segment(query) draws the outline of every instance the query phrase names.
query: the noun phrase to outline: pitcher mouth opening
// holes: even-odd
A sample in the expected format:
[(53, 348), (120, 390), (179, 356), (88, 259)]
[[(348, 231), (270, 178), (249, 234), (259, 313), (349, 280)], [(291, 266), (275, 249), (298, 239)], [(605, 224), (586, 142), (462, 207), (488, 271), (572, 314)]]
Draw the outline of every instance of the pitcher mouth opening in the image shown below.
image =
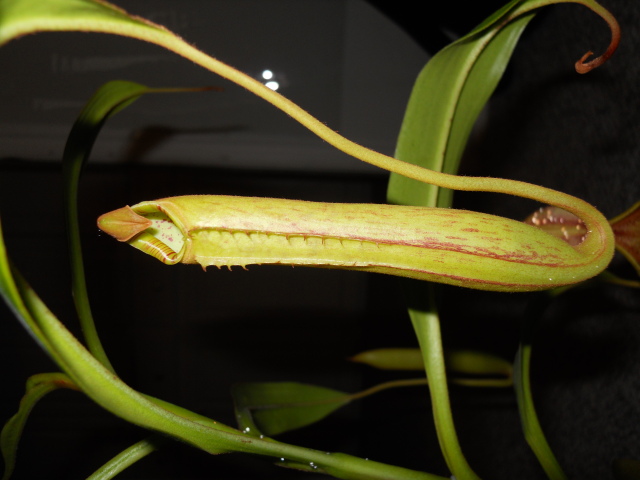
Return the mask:
[(150, 255), (168, 265), (177, 264), (183, 257), (186, 244), (186, 238), (184, 232), (174, 220), (155, 205), (143, 204), (131, 207), (127, 206), (107, 213), (98, 218), (98, 228), (122, 242), (126, 242), (135, 248)]

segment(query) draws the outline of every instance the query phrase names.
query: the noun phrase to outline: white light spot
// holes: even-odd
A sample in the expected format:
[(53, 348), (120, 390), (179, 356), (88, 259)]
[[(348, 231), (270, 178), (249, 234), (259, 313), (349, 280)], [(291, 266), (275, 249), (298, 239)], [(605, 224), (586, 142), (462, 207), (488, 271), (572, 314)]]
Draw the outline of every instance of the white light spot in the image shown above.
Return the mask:
[(280, 86), (278, 82), (274, 81), (269, 81), (265, 83), (265, 86), (275, 91), (278, 90), (279, 86)]
[(272, 71), (267, 69), (262, 72), (262, 78), (265, 80), (270, 80), (272, 79), (274, 75)]

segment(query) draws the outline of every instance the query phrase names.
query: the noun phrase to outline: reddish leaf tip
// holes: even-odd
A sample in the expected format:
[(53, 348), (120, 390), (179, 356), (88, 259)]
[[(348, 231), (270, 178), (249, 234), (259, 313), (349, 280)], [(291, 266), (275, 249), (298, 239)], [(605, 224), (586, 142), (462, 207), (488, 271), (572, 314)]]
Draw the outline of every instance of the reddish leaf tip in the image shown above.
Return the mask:
[[(620, 26), (614, 16), (606, 11), (595, 11), (606, 21), (611, 31), (611, 38), (610, 43), (606, 51), (601, 55), (589, 61), (586, 60), (594, 54), (591, 50), (585, 54), (576, 62), (575, 67), (576, 71), (581, 74), (584, 74), (604, 64), (613, 54), (616, 50), (620, 42), (621, 34)], [(590, 8), (588, 4), (584, 4)]]
[(616, 217), (610, 221), (611, 226), (614, 233), (616, 247), (632, 264), (640, 275), (640, 202), (638, 202), (629, 209)]

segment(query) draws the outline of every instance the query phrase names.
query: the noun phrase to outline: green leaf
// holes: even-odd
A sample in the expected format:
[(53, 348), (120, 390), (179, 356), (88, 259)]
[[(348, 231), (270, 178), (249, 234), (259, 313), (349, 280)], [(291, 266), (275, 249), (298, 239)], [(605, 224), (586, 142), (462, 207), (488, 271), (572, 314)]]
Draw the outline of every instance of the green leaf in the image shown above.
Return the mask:
[[(504, 7), (469, 34), (441, 51), (430, 60), (419, 75), (412, 92), (401, 128), (396, 148), (396, 158), (433, 170), (455, 174), (474, 123), (501, 77), (521, 33), (532, 17), (530, 13), (505, 25), (503, 21), (521, 2), (516, 0)], [(409, 313), (423, 352), (423, 360), (428, 376), (436, 426), (443, 454), (451, 471), (458, 477), (477, 478), (464, 456), (459, 445), (450, 409), (444, 357), (442, 349), (437, 308), (432, 301), (425, 302), (425, 298), (433, 298), (430, 285), (405, 282)], [(451, 192), (392, 173), (388, 184), (387, 201), (395, 204), (450, 207), (452, 202)]]
[[(576, 70), (582, 74), (604, 63), (613, 53), (620, 42), (620, 29), (614, 17), (594, 0), (514, 0), (496, 12), (467, 35), (443, 49), (429, 61), (420, 74), (410, 97), (396, 147), (396, 158), (433, 170), (448, 173), (456, 173), (471, 130), (479, 114), (500, 80), (512, 53), (523, 30), (539, 8), (555, 3), (579, 3), (592, 10), (607, 22), (612, 34), (611, 41), (605, 53), (589, 62), (585, 61), (593, 52), (588, 52), (576, 64)], [(451, 191), (421, 183), (393, 173), (390, 178), (387, 196), (387, 202), (397, 204), (451, 207)]]
[(72, 289), (73, 297), (85, 340), (91, 353), (113, 372), (112, 367), (99, 339), (89, 302), (84, 270), (78, 216), (78, 185), (82, 170), (89, 158), (93, 146), (105, 122), (112, 116), (128, 106), (144, 94), (153, 93), (188, 92), (210, 90), (212, 87), (196, 88), (151, 88), (134, 82), (124, 81), (111, 81), (101, 86), (94, 94), (83, 108), (68, 137), (63, 155), (64, 196), (71, 267)]
[[(439, 52), (427, 64), (421, 72), (415, 84), (408, 104), (396, 147), (396, 158), (437, 171), (456, 173), (470, 133), (477, 118), (501, 78), (521, 33), (534, 15), (529, 13), (503, 26), (502, 22), (522, 1), (516, 0), (506, 6), (472, 32)], [(389, 203), (399, 204), (450, 207), (452, 198), (450, 193), (440, 193), (438, 188), (395, 174), (391, 174), (387, 196)]]
[(536, 456), (539, 462), (550, 480), (564, 480), (568, 478), (561, 467), (545, 437), (536, 412), (530, 382), (530, 368), (532, 352), (533, 334), (535, 323), (547, 307), (552, 294), (542, 295), (530, 302), (523, 323), (520, 342), (514, 364), (514, 386), (521, 423), (525, 439)]
[[(92, 25), (99, 24), (117, 30), (129, 26), (146, 29), (155, 29), (160, 28), (141, 18), (130, 16), (116, 6), (101, 1), (97, 2), (84, 0), (2, 0), (0, 7), (2, 14), (0, 18), (0, 45), (20, 36), (38, 31), (63, 31), (72, 29), (82, 31), (93, 30)], [(84, 21), (81, 23), (76, 22), (80, 17)]]
[(159, 436), (154, 436), (140, 441), (125, 449), (102, 466), (85, 480), (110, 480), (130, 466), (157, 450), (160, 445), (166, 443), (167, 439)]
[[(470, 350), (448, 349), (444, 352), (447, 371), (449, 375), (490, 376), (501, 376), (510, 377), (512, 372), (511, 364), (502, 358), (483, 352)], [(382, 348), (362, 352), (350, 358), (350, 360), (384, 370), (424, 370), (424, 365), (421, 350), (417, 348)]]
[(471, 350), (453, 349), (449, 349), (445, 351), (445, 360), (447, 371), (454, 375), (459, 374), (473, 376), (502, 376), (510, 378), (512, 374), (512, 368), (511, 363), (500, 357), (484, 352)]
[(136, 425), (166, 433), (190, 442), (211, 453), (219, 453), (234, 450), (233, 446), (237, 441), (239, 432), (215, 421), (201, 421), (198, 415), (189, 413), (185, 410), (162, 401), (147, 397), (132, 389), (94, 358), (51, 312), (19, 273), (11, 268), (10, 262), (6, 255), (6, 249), (0, 229), (0, 293), (9, 307), (21, 322), (77, 387), (98, 404), (112, 413)]
[(9, 296), (9, 304), (17, 314), (25, 316), (25, 324), (38, 328), (47, 349), (58, 364), (84, 393), (105, 409), (131, 423), (178, 438), (207, 452), (214, 454), (235, 451), (284, 458), (289, 462), (307, 464), (311, 463), (339, 478), (352, 478), (426, 480), (444, 480), (438, 476), (337, 453), (329, 455), (323, 452), (278, 442), (268, 438), (253, 438), (247, 442), (246, 434), (172, 404), (143, 395), (129, 387), (94, 358), (90, 354), (53, 315), (19, 274), (8, 269), (9, 262), (4, 256), (4, 244), (0, 235), (0, 289), (16, 292), (17, 307), (13, 302), (13, 298)]
[(346, 393), (328, 388), (292, 382), (268, 382), (264, 383), (246, 383), (235, 385), (232, 390), (239, 427), (245, 433), (257, 436), (261, 434), (271, 436), (306, 426), (324, 418), (350, 401), (350, 396)]
[(47, 338), (36, 321), (35, 321), (26, 305), (19, 289), (14, 280), (11, 262), (7, 256), (6, 248), (3, 237), (1, 222), (0, 223), (0, 297), (2, 297), (6, 304), (20, 322), (25, 329), (42, 349), (57, 362), (60, 360)]
[[(469, 34), (442, 50), (428, 63), (420, 74), (411, 95), (396, 147), (396, 158), (432, 170), (456, 174), (473, 124), (500, 80), (522, 31), (533, 17), (535, 9), (548, 4), (561, 2), (531, 0), (527, 1), (515, 0), (498, 11)], [(406, 281), (409, 313), (423, 350), (425, 366), (430, 383), (430, 388), (435, 419), (442, 450), (449, 466), (456, 476), (477, 478), (462, 455), (453, 424), (449, 404), (437, 309), (433, 302), (424, 300), (433, 297), (430, 286), (422, 286)], [(395, 204), (450, 207), (452, 203), (452, 191), (429, 185), (391, 173), (387, 194), (387, 202)], [(577, 71), (584, 72), (600, 64), (613, 53), (619, 40), (619, 30), (614, 18), (593, 0), (579, 2), (601, 15), (608, 22), (612, 32), (612, 41), (604, 55), (585, 65), (586, 54), (576, 65)]]
[(0, 447), (4, 461), (5, 466), (2, 480), (9, 480), (14, 470), (18, 446), (26, 422), (31, 411), (38, 401), (48, 393), (61, 388), (65, 388), (77, 390), (77, 386), (71, 381), (68, 376), (62, 373), (46, 373), (32, 376), (27, 381), (26, 392), (21, 401), (18, 412), (12, 417), (7, 422), (0, 433)]
[(362, 352), (353, 356), (348, 360), (368, 365), (375, 368), (385, 370), (419, 370), (424, 371), (424, 365), (421, 352), (419, 348), (382, 348)]
[(110, 370), (114, 371), (99, 338), (89, 303), (82, 254), (77, 204), (79, 178), (84, 165), (88, 159), (94, 143), (103, 125), (109, 117), (129, 105), (149, 89), (137, 83), (121, 81), (112, 81), (99, 88), (82, 110), (68, 137), (63, 156), (64, 197), (70, 258), (73, 297), (84, 337), (90, 351)]

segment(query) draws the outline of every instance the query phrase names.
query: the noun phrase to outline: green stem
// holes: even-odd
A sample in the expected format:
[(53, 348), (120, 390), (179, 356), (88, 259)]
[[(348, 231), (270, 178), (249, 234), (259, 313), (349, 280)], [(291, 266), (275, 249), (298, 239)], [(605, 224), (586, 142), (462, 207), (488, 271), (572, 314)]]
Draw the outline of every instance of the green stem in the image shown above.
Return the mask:
[(539, 421), (534, 405), (531, 387), (530, 369), (532, 350), (532, 343), (535, 323), (542, 314), (548, 304), (551, 295), (545, 293), (543, 297), (539, 297), (531, 302), (525, 315), (522, 329), (520, 345), (514, 364), (514, 386), (524, 435), (527, 442), (550, 480), (568, 480), (547, 441)]
[[(421, 348), (430, 391), (434, 421), (441, 449), (447, 464), (457, 480), (479, 480), (479, 478), (471, 468), (463, 454), (457, 436), (450, 406), (444, 357), (439, 318), (433, 298), (433, 286), (429, 287), (429, 294), (428, 306), (424, 306), (419, 309), (409, 307), (409, 314)], [(413, 290), (409, 287), (410, 295)], [(422, 288), (423, 297), (425, 292)]]
[(99, 405), (114, 414), (134, 424), (175, 437), (210, 453), (241, 452), (262, 455), (300, 464), (313, 465), (337, 478), (367, 480), (443, 480), (443, 477), (359, 458), (340, 453), (329, 453), (282, 443), (269, 438), (256, 438), (168, 403), (142, 395), (129, 387), (90, 354), (86, 349), (50, 312), (31, 288), (17, 272), (13, 272), (15, 279), (5, 277), (0, 280), (10, 283), (15, 281), (26, 306), (24, 312), (29, 318), (29, 323), (36, 323), (40, 328), (57, 362), (81, 390)]
[(140, 441), (124, 450), (110, 460), (88, 477), (87, 480), (107, 480), (111, 479), (123, 471), (127, 468), (156, 450), (161, 442), (166, 441), (160, 437), (155, 436)]

